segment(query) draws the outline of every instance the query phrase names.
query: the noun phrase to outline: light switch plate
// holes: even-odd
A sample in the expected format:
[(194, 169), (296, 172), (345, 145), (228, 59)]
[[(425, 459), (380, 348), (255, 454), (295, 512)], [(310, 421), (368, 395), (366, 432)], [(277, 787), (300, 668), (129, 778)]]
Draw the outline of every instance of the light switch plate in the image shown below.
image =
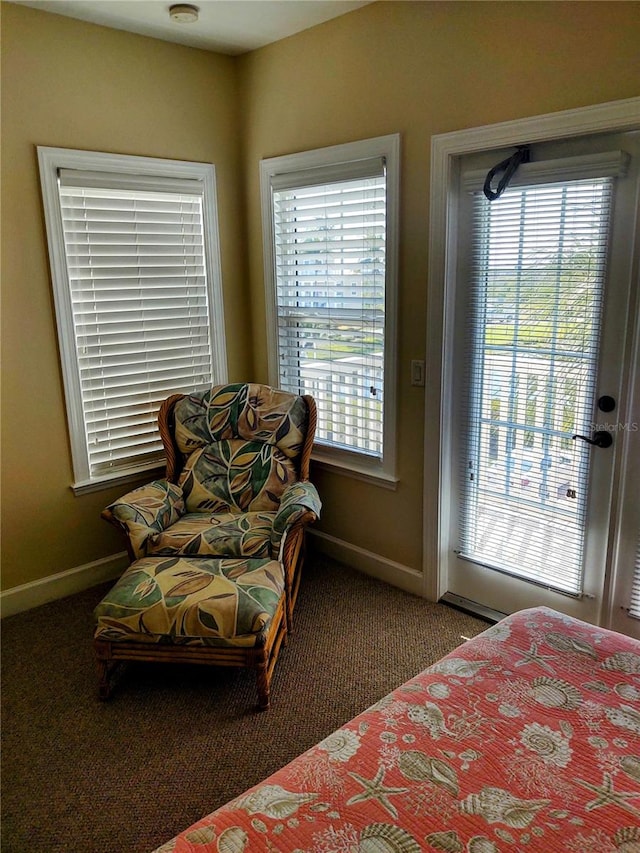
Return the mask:
[(411, 385), (413, 386), (424, 387), (425, 383), (425, 364), (424, 360), (411, 360)]

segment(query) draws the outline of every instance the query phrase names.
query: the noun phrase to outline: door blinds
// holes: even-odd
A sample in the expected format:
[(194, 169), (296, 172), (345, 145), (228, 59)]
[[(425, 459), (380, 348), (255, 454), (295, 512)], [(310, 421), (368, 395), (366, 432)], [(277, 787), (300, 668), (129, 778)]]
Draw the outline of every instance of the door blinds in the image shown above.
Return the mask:
[(168, 394), (209, 385), (212, 379), (212, 355), (203, 233), (202, 186), (198, 180), (140, 178), (71, 170), (59, 170), (59, 190), (90, 476), (126, 470), (162, 459), (162, 448), (156, 425), (158, 405)]
[(317, 442), (381, 457), (383, 449), (386, 205), (386, 185), (384, 159), (373, 158), (352, 163), (273, 176), (271, 181), (273, 206), (279, 379), (282, 388), (298, 393), (310, 393), (316, 398), (319, 416), (316, 437)]
[(613, 180), (609, 177), (581, 180), (556, 180), (509, 188), (498, 201), (488, 202), (480, 192), (473, 196), (473, 272), (467, 312), (466, 397), (469, 401), (466, 423), (467, 449), (462, 461), (461, 555), (484, 565), (569, 594), (582, 593), (584, 535), (590, 454), (589, 445), (571, 440), (575, 433), (592, 434), (594, 382), (597, 374), (601, 305), (605, 275)]
[(629, 615), (637, 619), (640, 619), (640, 537), (639, 535), (636, 551), (634, 572), (631, 593), (629, 608), (628, 609)]

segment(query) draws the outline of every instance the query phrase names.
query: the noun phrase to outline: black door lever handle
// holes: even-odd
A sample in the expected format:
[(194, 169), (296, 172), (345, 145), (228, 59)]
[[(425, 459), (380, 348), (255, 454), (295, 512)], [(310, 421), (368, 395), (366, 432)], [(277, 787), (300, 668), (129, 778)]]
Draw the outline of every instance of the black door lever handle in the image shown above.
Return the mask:
[(573, 440), (580, 439), (592, 445), (602, 448), (606, 448), (611, 446), (613, 442), (613, 439), (610, 433), (604, 430), (594, 431), (593, 438), (581, 435), (572, 435)]

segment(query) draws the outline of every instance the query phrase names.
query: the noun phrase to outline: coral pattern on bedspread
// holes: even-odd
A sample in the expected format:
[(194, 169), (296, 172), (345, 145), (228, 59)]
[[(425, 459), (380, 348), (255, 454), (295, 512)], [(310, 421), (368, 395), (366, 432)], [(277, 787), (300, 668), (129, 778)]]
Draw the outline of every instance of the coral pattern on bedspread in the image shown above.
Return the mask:
[(209, 815), (160, 848), (163, 853), (393, 853), (444, 851), (448, 853), (587, 853), (637, 853), (640, 849), (640, 643), (541, 607), (514, 614), (465, 644), (399, 688), (265, 781)]

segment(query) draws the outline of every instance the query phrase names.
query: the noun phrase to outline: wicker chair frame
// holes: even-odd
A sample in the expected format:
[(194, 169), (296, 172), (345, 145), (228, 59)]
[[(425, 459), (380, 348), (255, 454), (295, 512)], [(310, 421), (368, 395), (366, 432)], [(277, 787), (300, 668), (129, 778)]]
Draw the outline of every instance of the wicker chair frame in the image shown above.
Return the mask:
[(105, 700), (111, 696), (115, 672), (124, 664), (131, 662), (145, 662), (179, 664), (241, 667), (253, 669), (256, 673), (259, 710), (268, 710), (270, 703), (270, 690), (273, 671), (282, 645), (286, 643), (287, 629), (285, 600), (283, 596), (278, 604), (275, 614), (264, 632), (259, 636), (254, 647), (217, 647), (145, 643), (141, 642), (115, 642), (95, 638), (94, 643), (98, 673), (100, 699)]
[[(94, 643), (98, 670), (100, 698), (105, 699), (111, 694), (112, 675), (123, 662), (138, 661), (204, 664), (219, 666), (247, 667), (256, 670), (259, 709), (264, 710), (269, 707), (271, 678), (280, 648), (293, 628), (293, 613), (299, 590), (305, 550), (304, 539), (306, 526), (315, 520), (315, 513), (308, 511), (287, 531), (281, 547), (281, 559), (284, 570), (285, 591), (274, 616), (264, 632), (257, 638), (256, 645), (248, 648), (228, 647), (216, 647), (112, 641), (95, 638)], [(158, 424), (166, 455), (166, 480), (177, 484), (185, 461), (174, 440), (174, 406), (187, 395), (175, 394), (166, 399), (161, 406), (158, 417)], [(303, 395), (308, 415), (306, 432), (299, 459), (298, 480), (304, 482), (308, 481), (311, 455), (317, 420), (317, 409), (312, 396)], [(124, 533), (129, 557), (132, 562), (136, 559), (126, 529), (107, 508), (101, 516)]]

